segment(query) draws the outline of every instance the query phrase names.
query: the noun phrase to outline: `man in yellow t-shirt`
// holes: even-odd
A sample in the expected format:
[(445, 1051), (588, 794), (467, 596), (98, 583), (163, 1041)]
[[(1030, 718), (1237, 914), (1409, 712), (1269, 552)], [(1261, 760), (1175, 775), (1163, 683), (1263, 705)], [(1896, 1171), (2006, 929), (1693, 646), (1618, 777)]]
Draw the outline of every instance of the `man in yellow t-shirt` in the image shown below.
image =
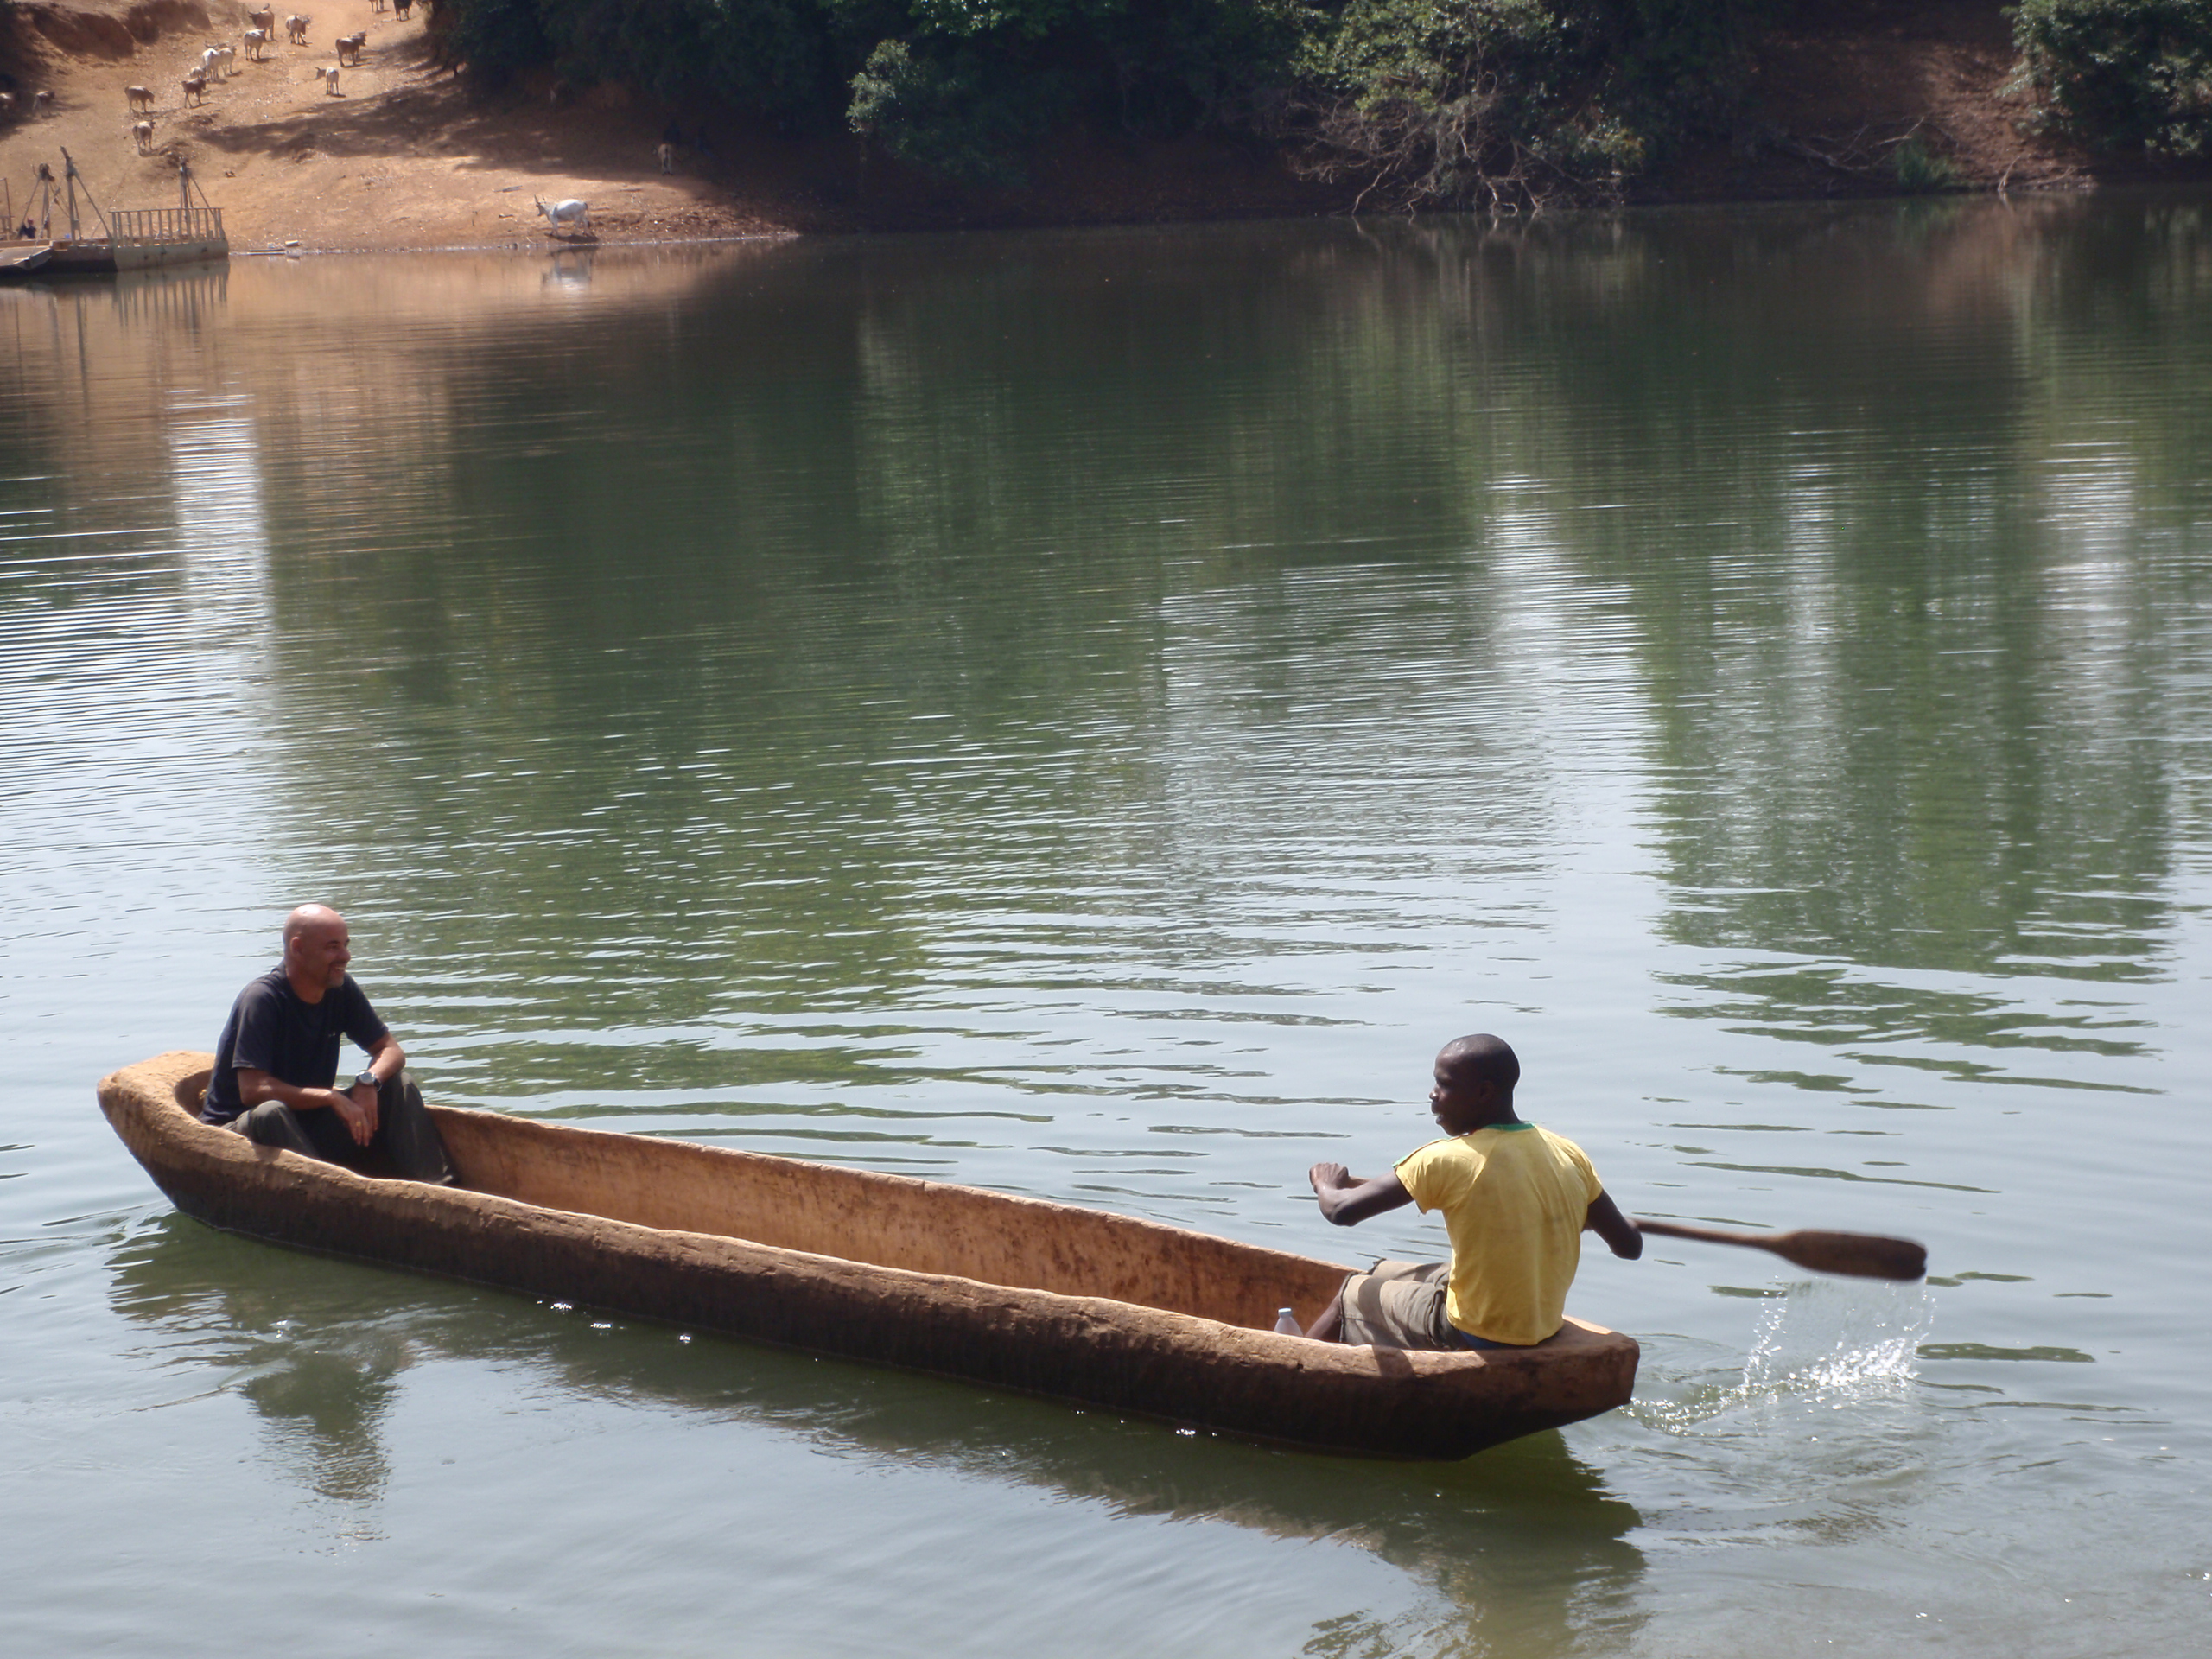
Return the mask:
[(1594, 1230), (1618, 1257), (1639, 1257), (1643, 1235), (1607, 1196), (1589, 1160), (1573, 1142), (1517, 1117), (1513, 1102), (1520, 1066), (1511, 1047), (1493, 1035), (1454, 1039), (1437, 1056), (1430, 1108), (1446, 1137), (1415, 1150), (1387, 1176), (1362, 1181), (1339, 1164), (1317, 1163), (1309, 1174), (1325, 1218), (1347, 1226), (1412, 1202), (1425, 1213), (1442, 1210), (1453, 1249), (1450, 1263), (1380, 1262), (1373, 1274), (1354, 1274), (1306, 1335), (1317, 1339), (1417, 1349), (1523, 1347), (1543, 1342), (1561, 1328), (1566, 1297), (1579, 1263), (1581, 1231)]

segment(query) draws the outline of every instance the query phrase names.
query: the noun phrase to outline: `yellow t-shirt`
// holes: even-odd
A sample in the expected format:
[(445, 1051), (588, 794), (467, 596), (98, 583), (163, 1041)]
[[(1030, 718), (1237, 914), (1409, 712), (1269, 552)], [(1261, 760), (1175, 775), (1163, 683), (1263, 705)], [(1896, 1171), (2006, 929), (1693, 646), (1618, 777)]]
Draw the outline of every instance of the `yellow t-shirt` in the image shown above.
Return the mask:
[(1591, 1161), (1575, 1143), (1535, 1125), (1512, 1128), (1492, 1127), (1428, 1143), (1397, 1164), (1396, 1173), (1423, 1213), (1442, 1210), (1452, 1247), (1447, 1315), (1455, 1327), (1496, 1342), (1529, 1345), (1551, 1337), (1563, 1324), (1566, 1295), (1579, 1265), (1580, 1236), (1590, 1205), (1603, 1190)]

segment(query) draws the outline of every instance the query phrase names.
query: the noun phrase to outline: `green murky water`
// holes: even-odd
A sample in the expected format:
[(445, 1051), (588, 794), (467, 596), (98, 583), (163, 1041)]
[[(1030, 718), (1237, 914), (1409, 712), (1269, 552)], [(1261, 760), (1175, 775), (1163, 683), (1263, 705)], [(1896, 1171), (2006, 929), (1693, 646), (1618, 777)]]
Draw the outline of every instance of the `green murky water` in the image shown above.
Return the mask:
[[(1983, 1655), (2186, 1651), (2212, 1613), (2205, 1499), (2207, 978), (2212, 958), (2212, 239), (2199, 201), (2118, 199), (1471, 224), (1284, 226), (767, 245), (658, 255), (238, 263), (226, 275), (0, 295), (0, 1025), (18, 1076), (0, 1150), (0, 1481), (11, 1546), (6, 1652), (768, 1654), (1789, 1655), (1899, 1643)], [(1449, 1467), (1315, 1459), (313, 1258), (215, 1235), (174, 1215), (92, 1109), (97, 1076), (161, 1049), (207, 1046), (293, 901), (345, 909), (362, 979), (439, 1099), (988, 1184), (1329, 1255), (1435, 1253), (1442, 1233), (1409, 1213), (1336, 1234), (1305, 1196), (1315, 1159), (1376, 1169), (1426, 1138), (1426, 1065), (1444, 1038), (1491, 1028), (1522, 1051), (1524, 1111), (1580, 1140), (1632, 1213), (1909, 1233), (1931, 1245), (1929, 1287), (1799, 1282), (1770, 1258), (1684, 1245), (1586, 1262), (1573, 1307), (1645, 1343), (1633, 1408)]]

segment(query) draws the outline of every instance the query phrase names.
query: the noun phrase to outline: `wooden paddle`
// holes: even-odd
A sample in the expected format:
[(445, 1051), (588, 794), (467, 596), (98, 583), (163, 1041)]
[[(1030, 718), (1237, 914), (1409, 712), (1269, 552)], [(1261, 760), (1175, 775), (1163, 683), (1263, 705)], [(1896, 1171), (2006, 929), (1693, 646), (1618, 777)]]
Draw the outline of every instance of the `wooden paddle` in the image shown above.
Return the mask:
[(1802, 1230), (1770, 1234), (1740, 1232), (1637, 1219), (1633, 1224), (1646, 1234), (1767, 1249), (1801, 1268), (1826, 1274), (1907, 1281), (1921, 1279), (1926, 1273), (1926, 1249), (1917, 1242), (1897, 1237), (1820, 1230)]

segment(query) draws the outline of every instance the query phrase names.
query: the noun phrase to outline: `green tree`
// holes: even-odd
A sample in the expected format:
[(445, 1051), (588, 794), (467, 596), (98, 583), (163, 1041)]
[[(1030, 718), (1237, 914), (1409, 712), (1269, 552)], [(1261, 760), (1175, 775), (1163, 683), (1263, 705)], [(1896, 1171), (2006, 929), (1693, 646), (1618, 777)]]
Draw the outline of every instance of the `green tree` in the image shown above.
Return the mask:
[(2051, 123), (2103, 150), (2201, 156), (2212, 138), (2212, 0), (2024, 0), (2013, 11), (2015, 40), (2022, 55), (2021, 80), (2037, 94)]

